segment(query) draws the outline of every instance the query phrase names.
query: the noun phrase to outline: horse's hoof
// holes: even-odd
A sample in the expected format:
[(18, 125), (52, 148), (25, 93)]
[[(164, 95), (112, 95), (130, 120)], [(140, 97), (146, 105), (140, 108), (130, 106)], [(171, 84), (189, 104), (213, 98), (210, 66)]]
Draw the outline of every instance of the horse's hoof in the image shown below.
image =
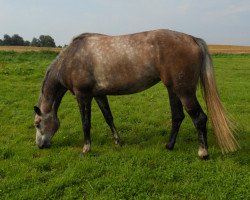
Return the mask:
[(85, 154), (89, 152), (90, 150), (90, 144), (84, 144), (84, 145), (83, 149), (82, 154)]
[(198, 153), (199, 158), (202, 160), (208, 160), (209, 158), (208, 152), (207, 149), (203, 148), (199, 148)]
[(115, 145), (119, 146), (123, 146), (121, 145), (121, 141), (119, 139), (114, 141)]
[(170, 144), (167, 144), (166, 147), (166, 149), (170, 150), (170, 151), (174, 149), (174, 145)]

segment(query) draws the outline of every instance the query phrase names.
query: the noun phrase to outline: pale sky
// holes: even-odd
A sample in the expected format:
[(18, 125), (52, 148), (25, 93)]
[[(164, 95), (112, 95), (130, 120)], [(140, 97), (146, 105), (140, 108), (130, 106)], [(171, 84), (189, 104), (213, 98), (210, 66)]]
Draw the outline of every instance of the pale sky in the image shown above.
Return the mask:
[(33, 37), (38, 37), (41, 35), (50, 35), (55, 39), (56, 45), (61, 45), (68, 44), (74, 36), (84, 32), (94, 32), (113, 35), (130, 33), (165, 28), (187, 33), (204, 39), (210, 44), (217, 44), (250, 45), (250, 0), (0, 0), (0, 39), (5, 34), (13, 35), (18, 34), (26, 40), (32, 40)]

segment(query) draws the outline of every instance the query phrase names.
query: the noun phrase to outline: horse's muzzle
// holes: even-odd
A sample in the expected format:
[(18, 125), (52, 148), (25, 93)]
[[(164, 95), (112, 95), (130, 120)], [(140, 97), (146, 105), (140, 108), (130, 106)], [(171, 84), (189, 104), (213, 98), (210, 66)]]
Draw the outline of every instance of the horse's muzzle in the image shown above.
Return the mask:
[(39, 149), (49, 148), (50, 146), (50, 144), (47, 144), (45, 143), (41, 145), (38, 145)]

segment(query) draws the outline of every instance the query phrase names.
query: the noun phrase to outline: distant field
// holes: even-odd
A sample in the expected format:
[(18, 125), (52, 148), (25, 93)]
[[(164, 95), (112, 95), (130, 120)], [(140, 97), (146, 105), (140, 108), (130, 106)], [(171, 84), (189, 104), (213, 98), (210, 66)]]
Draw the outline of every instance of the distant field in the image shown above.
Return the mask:
[[(226, 45), (209, 45), (209, 49), (212, 54), (220, 53), (233, 54), (250, 54), (250, 46), (244, 46)], [(0, 46), (0, 51), (13, 51), (17, 52), (36, 51), (49, 51), (60, 52), (62, 48), (53, 48), (39, 47), (15, 46)]]
[(236, 54), (250, 54), (250, 46), (243, 46), (227, 45), (209, 45), (209, 50), (212, 54), (217, 53)]
[[(150, 199), (162, 199), (219, 200), (250, 199), (250, 122), (250, 95), (249, 91), (250, 85), (250, 54), (231, 55), (221, 54), (216, 54), (212, 56), (215, 68), (215, 73), (222, 101), (229, 112), (241, 126), (238, 137), (241, 149), (234, 153), (223, 155), (215, 142), (211, 125), (208, 123), (208, 136), (210, 160), (202, 161), (197, 158), (197, 133), (190, 119), (187, 115), (181, 127), (175, 148), (172, 152), (166, 151), (165, 146), (169, 136), (171, 125), (171, 116), (167, 92), (163, 84), (159, 84), (143, 92), (134, 95), (116, 96), (109, 96), (110, 105), (114, 116), (116, 126), (120, 134), (123, 143), (123, 147), (117, 147), (113, 144), (110, 131), (96, 103), (93, 101), (91, 134), (92, 138), (92, 151), (85, 157), (79, 157), (83, 144), (83, 136), (79, 111), (75, 98), (68, 92), (63, 99), (58, 113), (61, 124), (59, 131), (53, 138), (51, 148), (42, 150), (38, 149), (35, 144), (35, 134), (33, 108), (37, 103), (39, 92), (46, 69), (58, 53), (46, 51), (42, 52), (8, 52), (0, 51), (0, 173), (0, 200), (41, 199), (98, 199), (102, 200), (131, 199), (145, 200)], [(203, 108), (205, 104), (198, 89), (198, 96)]]
[(11, 51), (20, 52), (35, 51), (47, 51), (60, 52), (62, 48), (58, 48), (44, 47), (39, 47), (23, 46), (0, 46), (0, 51)]

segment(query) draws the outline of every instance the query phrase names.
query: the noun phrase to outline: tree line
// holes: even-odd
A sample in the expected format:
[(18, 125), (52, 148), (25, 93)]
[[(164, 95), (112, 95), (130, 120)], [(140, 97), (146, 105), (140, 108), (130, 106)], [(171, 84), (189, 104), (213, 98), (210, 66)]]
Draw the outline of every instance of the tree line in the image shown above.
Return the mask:
[(39, 39), (34, 37), (31, 42), (27, 40), (25, 41), (22, 37), (17, 34), (12, 35), (14, 36), (10, 36), (7, 34), (5, 34), (3, 38), (4, 39), (0, 39), (0, 46), (27, 46), (44, 47), (56, 47), (55, 41), (54, 40), (51, 36), (47, 35), (40, 35)]

